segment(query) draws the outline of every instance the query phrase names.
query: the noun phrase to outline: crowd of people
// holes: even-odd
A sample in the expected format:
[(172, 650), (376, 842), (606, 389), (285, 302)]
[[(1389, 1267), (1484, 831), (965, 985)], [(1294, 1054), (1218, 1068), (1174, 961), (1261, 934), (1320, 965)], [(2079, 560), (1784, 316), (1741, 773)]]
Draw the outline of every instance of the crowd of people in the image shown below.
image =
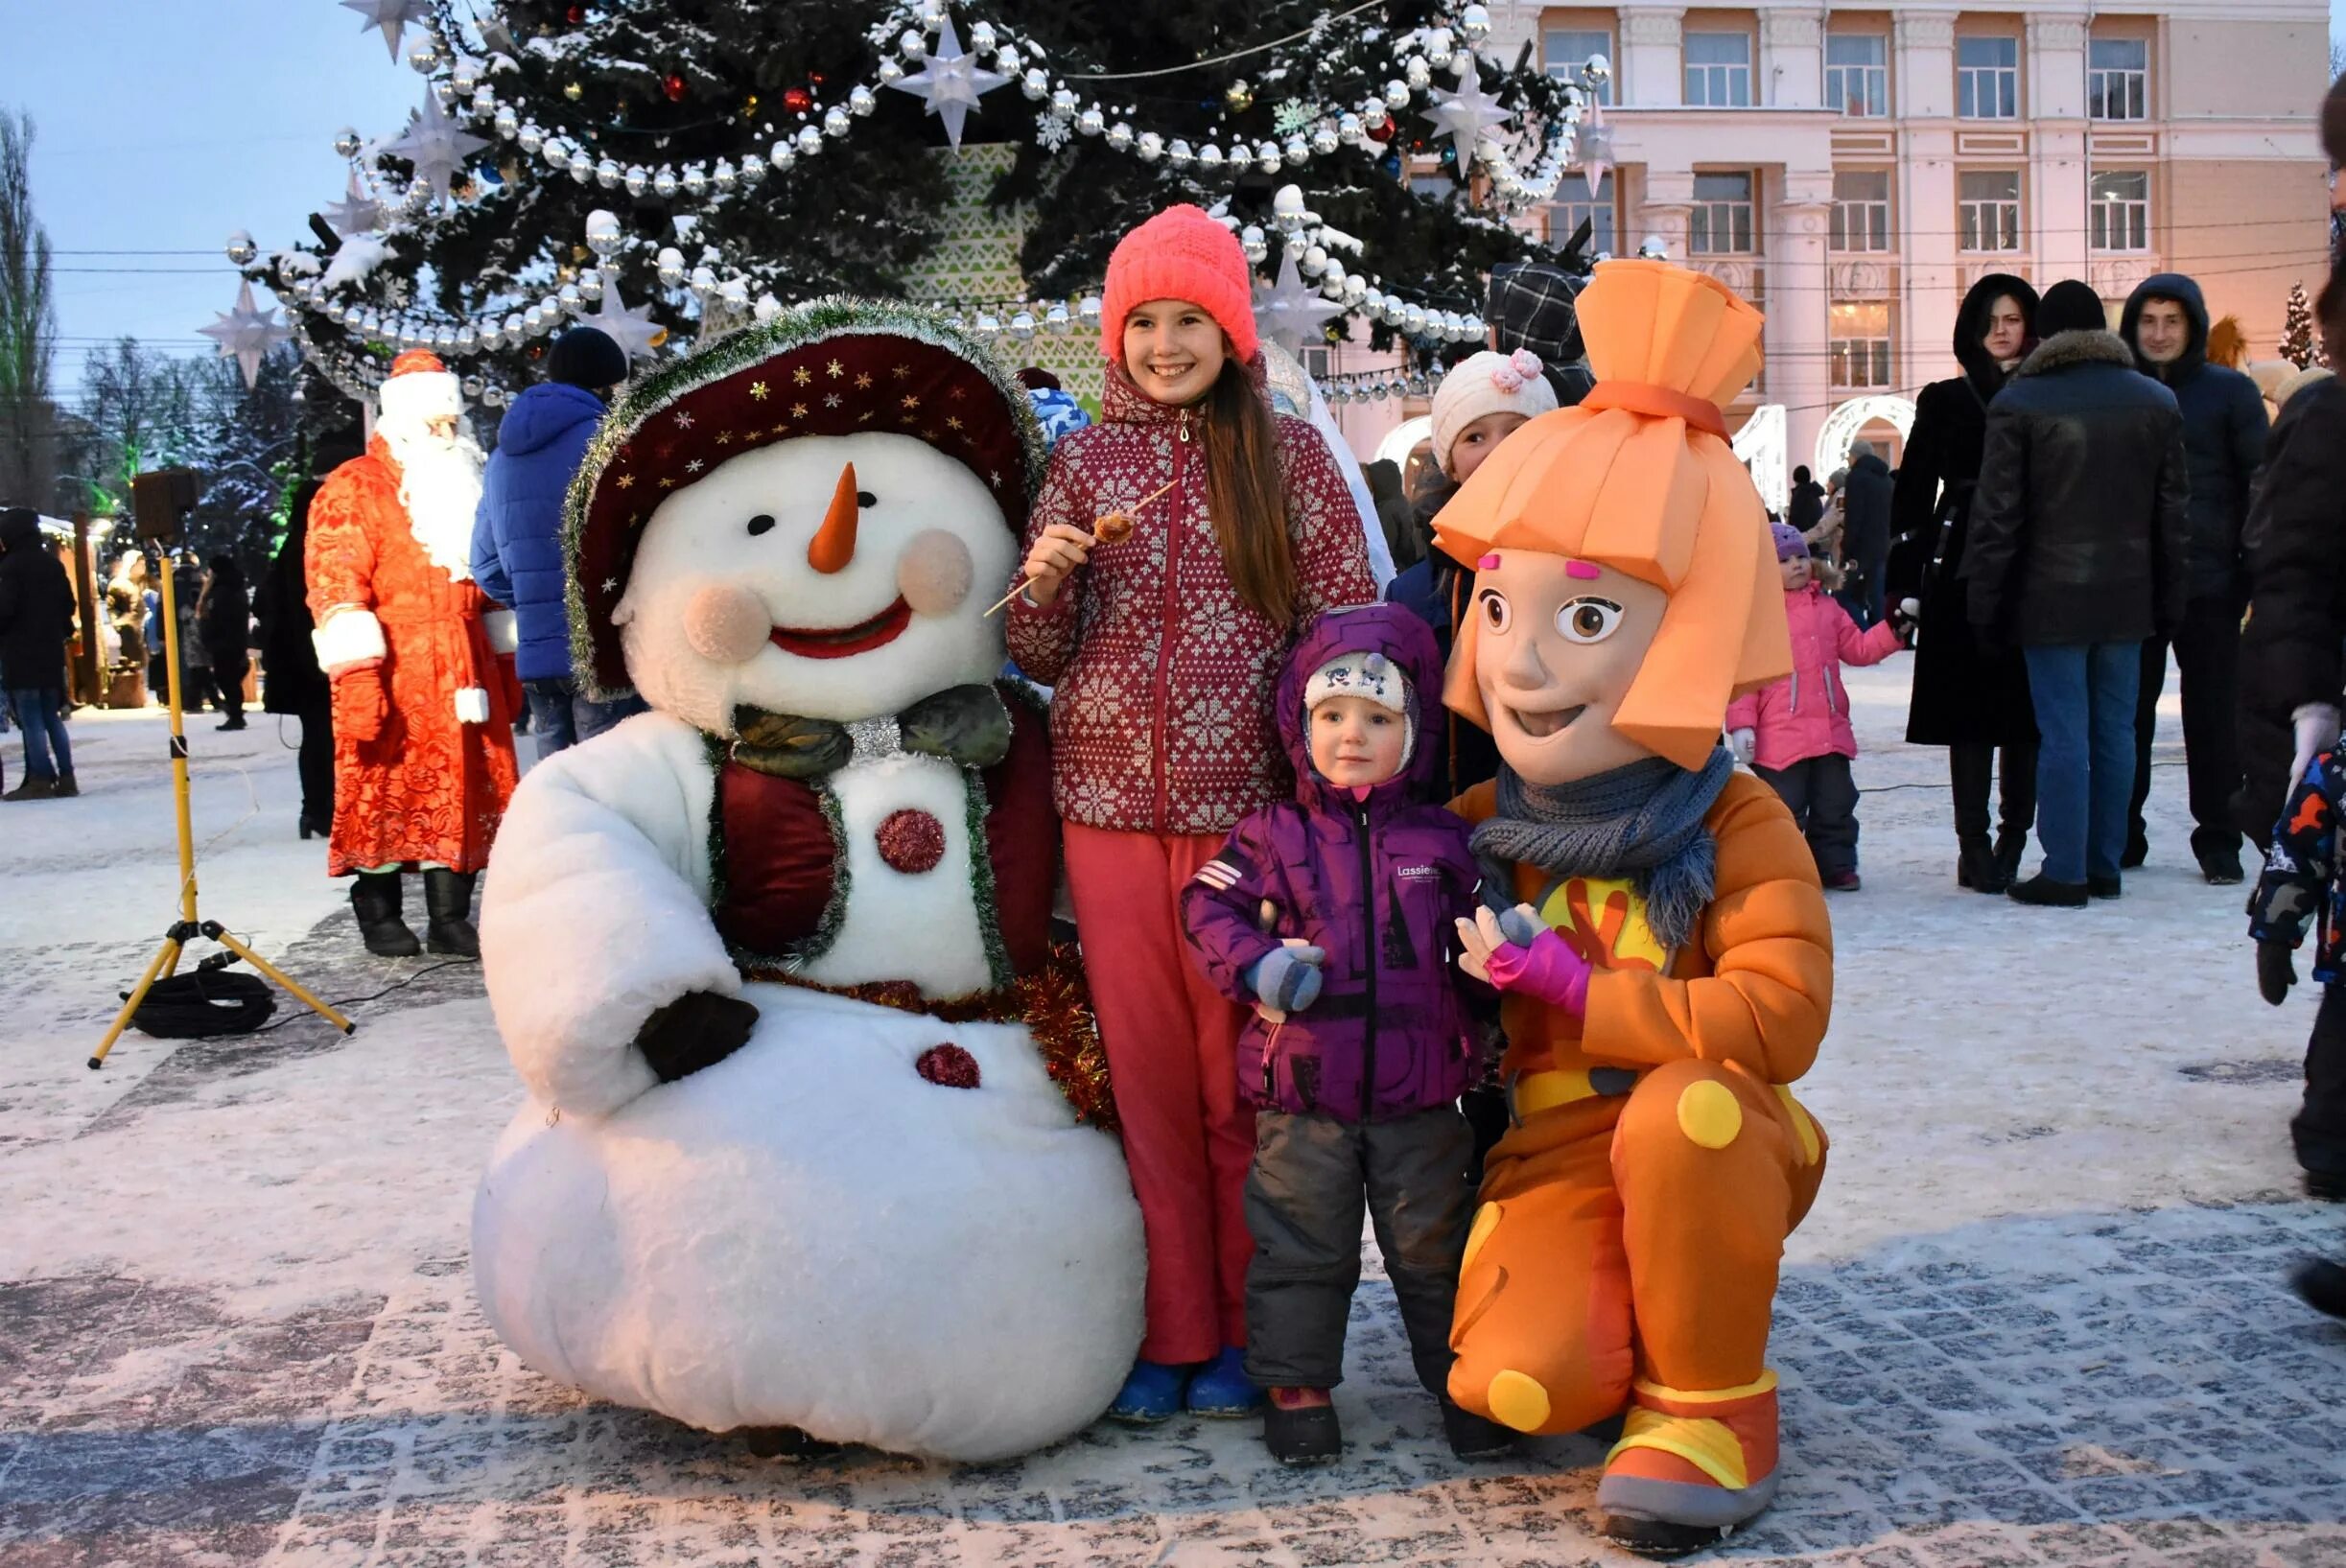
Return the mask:
[[(2193, 279), (2151, 277), (2111, 320), (2090, 286), (1984, 276), (1961, 301), (1949, 377), (1924, 388), (1897, 468), (1863, 441), (1824, 485), (1797, 470), (1786, 517), (1767, 519), (1727, 451), (1721, 412), (1758, 366), (1758, 314), (1713, 282), (1654, 261), (1612, 263), (1593, 283), (1536, 261), (1491, 279), (1492, 346), (1453, 365), (1435, 394), (1422, 472), (1370, 472), (1376, 515), (1365, 518), (1324, 434), (1269, 404), (1240, 244), (1205, 212), (1174, 207), (1123, 237), (1105, 284), (1103, 415), (1064, 421), (1032, 506), (1005, 624), (1015, 668), (1050, 690), (1053, 788), (1068, 891), (1147, 1246), (1144, 1333), (1113, 1417), (1255, 1415), (1280, 1461), (1324, 1462), (1342, 1449), (1334, 1399), (1365, 1213), (1386, 1256), (1418, 1372), (1462, 1457), (1627, 1410), (1598, 1501), (1616, 1540), (1664, 1551), (1707, 1541), (1766, 1506), (1777, 1465), (1773, 1379), (1763, 1364), (1775, 1259), (1821, 1180), (1826, 1138), (1791, 1092), (1822, 1039), (1832, 976), (1822, 893), (1859, 891), (1856, 741), (1841, 668), (1915, 654), (1907, 739), (1947, 749), (1958, 884), (2042, 907), (2115, 899), (2145, 856), (2149, 738), (2170, 647), (2181, 671), (2194, 859), (2207, 883), (2241, 882), (2241, 839), (2271, 850), (2255, 906), (2260, 985), (2277, 1002), (2295, 979), (2287, 954), (2318, 916), (2321, 1007), (2296, 1148), (2317, 1191), (2346, 1196), (2346, 991), (2338, 990), (2341, 645), (2346, 645), (2346, 387), (2311, 378), (2270, 429), (2255, 384), (2208, 359), (2209, 314)], [(302, 720), (303, 832), (322, 831), (370, 952), (478, 954), (471, 901), (518, 776), (513, 729), (527, 712), (544, 755), (598, 737), (645, 706), (573, 662), (584, 610), (565, 504), (628, 364), (613, 340), (586, 326), (561, 337), (483, 457), (450, 373), (427, 353), (394, 363), (370, 444), (302, 489), (287, 544), (251, 597), (232, 558), (177, 590), (183, 664), (236, 729), (255, 610), (272, 710)], [(60, 695), (73, 594), (27, 512), (0, 517), (0, 667), (26, 737), (31, 797), (75, 792)], [(700, 993), (646, 1018), (640, 1041), (662, 1081), (706, 1068), (749, 1028)], [(1612, 350), (1702, 339), (1666, 386), (1586, 363), (1581, 311), (1607, 312)], [(109, 613), (154, 657), (156, 597), (133, 559), (109, 586)], [(1117, 549), (1142, 502), (1165, 494), (1164, 549)], [(765, 647), (711, 613), (683, 633), (694, 648)], [(1379, 594), (1364, 528), (1377, 529), (1405, 566)], [(420, 942), (401, 912), (406, 873), (421, 873), (429, 925)], [(849, 470), (831, 516), (862, 506)]]

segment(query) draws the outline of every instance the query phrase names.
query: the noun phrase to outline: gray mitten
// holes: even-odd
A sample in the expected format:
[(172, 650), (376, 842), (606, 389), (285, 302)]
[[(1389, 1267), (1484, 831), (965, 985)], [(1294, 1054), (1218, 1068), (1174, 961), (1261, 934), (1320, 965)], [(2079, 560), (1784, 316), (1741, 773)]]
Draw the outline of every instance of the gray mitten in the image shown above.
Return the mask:
[(1285, 1014), (1308, 1007), (1321, 993), (1324, 978), (1319, 967), (1325, 958), (1325, 949), (1312, 946), (1295, 946), (1277, 948), (1254, 964), (1249, 980), (1263, 1004)]

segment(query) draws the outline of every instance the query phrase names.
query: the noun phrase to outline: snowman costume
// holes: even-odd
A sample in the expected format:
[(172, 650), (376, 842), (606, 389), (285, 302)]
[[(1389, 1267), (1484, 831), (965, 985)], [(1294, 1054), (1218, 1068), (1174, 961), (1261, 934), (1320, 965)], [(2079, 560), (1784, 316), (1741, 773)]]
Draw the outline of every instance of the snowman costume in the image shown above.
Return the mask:
[(788, 1426), (824, 1439), (960, 1461), (994, 1461), (1059, 1440), (1095, 1418), (1116, 1392), (1140, 1339), (1143, 1239), (1118, 1144), (1076, 1118), (1037, 1041), (1075, 1010), (1046, 932), (1058, 841), (1042, 715), (994, 681), (1004, 661), (1002, 631), (976, 588), (1009, 579), (1042, 454), (1025, 396), (980, 346), (927, 312), (830, 299), (733, 336), (645, 383), (604, 422), (572, 488), (565, 536), (576, 667), (603, 695), (637, 690), (654, 710), (538, 764), (515, 795), (493, 857), (481, 923), (484, 970), (500, 1030), (530, 1095), (496, 1148), (474, 1207), (475, 1284), (491, 1325), (527, 1364), (554, 1379), (709, 1430)]

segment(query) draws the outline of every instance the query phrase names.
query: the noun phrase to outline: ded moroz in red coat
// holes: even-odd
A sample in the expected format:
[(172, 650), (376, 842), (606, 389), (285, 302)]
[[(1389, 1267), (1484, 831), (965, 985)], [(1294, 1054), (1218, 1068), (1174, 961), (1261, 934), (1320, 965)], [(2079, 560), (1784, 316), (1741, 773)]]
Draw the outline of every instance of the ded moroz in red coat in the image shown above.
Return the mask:
[(1293, 628), (1279, 628), (1242, 602), (1223, 563), (1208, 511), (1207, 472), (1197, 411), (1154, 403), (1113, 363), (1108, 369), (1103, 422), (1065, 436), (1057, 447), (1024, 533), (1027, 549), (1052, 522), (1090, 529), (1100, 515), (1127, 510), (1171, 480), (1174, 489), (1137, 511), (1129, 538), (1097, 548), (1044, 610), (1014, 597), (1008, 624), (1008, 650), (1023, 674), (1054, 689), (1051, 710), (1055, 801), (1063, 820), (1091, 828), (1169, 835), (1222, 834), (1255, 807), (1293, 797), (1294, 780), (1273, 723), (1272, 699), (1293, 633), (1322, 609), (1375, 600), (1362, 526), (1347, 485), (1318, 431), (1303, 420), (1275, 412), (1279, 459), (1289, 503), (1297, 593)]
[[(435, 564), (415, 537), (400, 497), (400, 469), (383, 436), (375, 436), (364, 455), (335, 469), (313, 501), (305, 551), (309, 603), (318, 627), (319, 661), (330, 676), (378, 661), (383, 669), (389, 709), (379, 735), (370, 741), (336, 735), (336, 807), (329, 842), (330, 877), (393, 864), (435, 863), (463, 874), (482, 869), (518, 774), (512, 739), (513, 714), (483, 618), (500, 609), (468, 579)], [(486, 691), (486, 721), (460, 722), (457, 693), (470, 688)], [(469, 547), (470, 519), (458, 532)]]

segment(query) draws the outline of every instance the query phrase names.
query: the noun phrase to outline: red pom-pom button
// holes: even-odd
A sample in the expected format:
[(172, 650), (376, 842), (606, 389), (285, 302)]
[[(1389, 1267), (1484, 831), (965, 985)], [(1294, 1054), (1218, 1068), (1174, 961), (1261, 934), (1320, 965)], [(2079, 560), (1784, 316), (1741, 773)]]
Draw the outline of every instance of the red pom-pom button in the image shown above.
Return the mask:
[(961, 1088), (977, 1088), (980, 1084), (980, 1068), (974, 1058), (965, 1048), (950, 1043), (941, 1043), (927, 1050), (916, 1060), (916, 1070), (924, 1079), (938, 1086)]
[(945, 851), (945, 832), (942, 823), (932, 814), (915, 807), (894, 811), (878, 826), (876, 838), (880, 856), (887, 865), (903, 874), (915, 875), (930, 871), (942, 860)]

